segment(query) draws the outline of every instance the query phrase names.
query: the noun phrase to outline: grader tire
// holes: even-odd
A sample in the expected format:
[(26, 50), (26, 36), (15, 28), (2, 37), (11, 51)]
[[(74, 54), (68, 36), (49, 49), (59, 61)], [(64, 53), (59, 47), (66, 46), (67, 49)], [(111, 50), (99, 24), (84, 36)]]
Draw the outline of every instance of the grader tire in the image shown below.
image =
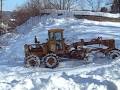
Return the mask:
[(59, 62), (59, 59), (58, 61), (57, 56), (51, 54), (46, 56), (45, 55), (44, 61), (45, 67), (50, 68), (56, 68), (58, 66)]
[(70, 56), (71, 58), (75, 58), (79, 56), (77, 50), (73, 50), (71, 51), (70, 52)]
[(34, 55), (31, 55), (27, 57), (26, 60), (26, 66), (29, 67), (31, 66), (34, 67), (40, 66), (40, 61), (39, 57), (38, 57)]
[(111, 59), (113, 60), (117, 60), (115, 59), (120, 58), (120, 50), (116, 49), (112, 49), (114, 50), (109, 51), (107, 56)]

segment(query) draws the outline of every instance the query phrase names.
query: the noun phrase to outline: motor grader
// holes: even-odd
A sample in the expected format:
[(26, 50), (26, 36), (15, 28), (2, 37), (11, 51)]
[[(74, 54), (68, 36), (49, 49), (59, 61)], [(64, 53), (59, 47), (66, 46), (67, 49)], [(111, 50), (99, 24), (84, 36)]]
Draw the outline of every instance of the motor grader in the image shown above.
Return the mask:
[[(33, 44), (26, 44), (24, 45), (25, 55), (25, 64), (27, 67), (32, 66), (39, 66), (43, 65), (44, 67), (53, 68), (57, 67), (62, 58), (68, 58), (70, 60), (83, 60), (88, 61), (93, 58), (92, 56), (96, 53), (101, 53), (107, 57), (113, 59), (115, 59), (119, 57), (120, 56), (120, 52), (119, 49), (116, 49), (115, 44), (115, 40), (113, 39), (102, 39), (102, 37), (100, 37), (87, 41), (86, 41), (83, 39), (82, 38), (79, 42), (75, 42), (71, 44), (66, 44), (65, 39), (63, 37), (63, 29), (50, 29), (52, 30), (48, 30), (48, 38), (46, 43), (40, 43), (40, 41), (38, 41), (36, 35), (35, 38), (35, 43)], [(91, 46), (93, 45), (94, 47)], [(97, 46), (99, 47), (96, 47)]]

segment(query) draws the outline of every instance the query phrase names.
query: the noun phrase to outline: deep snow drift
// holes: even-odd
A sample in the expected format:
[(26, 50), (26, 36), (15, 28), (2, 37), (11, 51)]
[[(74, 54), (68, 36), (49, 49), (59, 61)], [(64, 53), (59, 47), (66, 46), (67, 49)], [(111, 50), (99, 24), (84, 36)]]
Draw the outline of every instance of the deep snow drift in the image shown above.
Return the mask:
[(0, 90), (120, 90), (120, 70), (119, 72), (120, 64), (120, 60), (112, 61), (105, 58), (99, 57), (97, 58), (91, 63), (86, 64), (81, 61), (71, 61), (61, 62), (59, 66), (60, 67), (54, 68), (56, 69), (38, 68), (39, 67), (33, 68), (25, 68), (24, 65), (24, 49), (23, 47), (25, 43), (33, 43), (34, 38), (35, 34), (39, 39), (42, 42), (46, 42), (47, 36), (47, 31), (51, 28), (63, 28), (64, 30), (64, 36), (66, 40), (66, 43), (70, 43), (73, 42), (78, 41), (82, 38), (89, 39), (101, 36), (104, 38), (112, 38), (116, 40), (116, 47), (120, 49), (120, 23), (106, 22), (100, 22), (85, 20), (78, 20), (72, 17), (49, 15), (51, 16), (36, 17), (32, 18), (26, 22), (26, 23), (21, 26), (17, 27), (17, 33), (12, 33), (4, 34), (6, 35), (0, 37), (0, 45), (2, 48), (0, 51)]

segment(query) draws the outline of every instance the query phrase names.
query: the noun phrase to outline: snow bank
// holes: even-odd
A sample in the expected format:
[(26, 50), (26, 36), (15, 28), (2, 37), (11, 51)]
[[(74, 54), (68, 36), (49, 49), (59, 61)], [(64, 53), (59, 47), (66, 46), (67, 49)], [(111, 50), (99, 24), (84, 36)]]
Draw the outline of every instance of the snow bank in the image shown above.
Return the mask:
[(86, 19), (85, 21), (84, 19), (84, 23), (90, 23), (91, 24), (92, 23), (96, 25), (106, 26), (110, 26), (111, 28), (111, 26), (116, 27), (120, 27), (120, 23), (118, 22), (107, 22), (109, 21), (103, 22), (95, 21), (91, 21)]
[[(6, 35), (0, 37), (0, 45), (3, 49), (0, 49), (0, 60), (1, 58), (0, 67), (0, 89), (3, 90), (120, 90), (119, 84), (120, 82), (120, 70), (119, 72), (120, 64), (120, 60), (114, 61), (109, 60), (106, 58), (95, 58), (92, 63), (85, 63), (82, 61), (69, 61), (61, 62), (59, 66), (60, 67), (54, 68), (56, 69), (38, 68), (25, 68), (24, 65), (24, 44), (29, 43), (33, 43), (35, 34), (37, 36), (41, 43), (47, 41), (45, 40), (49, 37), (47, 35), (47, 31), (51, 28), (63, 28), (64, 30), (64, 36), (66, 40), (67, 43), (78, 41), (82, 38), (89, 39), (101, 36), (104, 38), (113, 38), (116, 40), (116, 44), (117, 48), (120, 48), (120, 24), (118, 23), (104, 22), (99, 22), (86, 20), (82, 19), (83, 20), (78, 20), (72, 17), (59, 16), (55, 16), (51, 15), (49, 16), (44, 16), (41, 18), (38, 17), (32, 18), (26, 22), (26, 23), (21, 26), (17, 27), (17, 29), (18, 33), (10, 34), (12, 33), (4, 34)], [(33, 20), (38, 20), (36, 21)]]
[(66, 14), (70, 15), (68, 14), (77, 15), (86, 15), (99, 16), (111, 18), (118, 18), (119, 19), (120, 18), (120, 14), (118, 13), (116, 14), (103, 12), (96, 12), (88, 11), (74, 10), (68, 11), (70, 10), (66, 11), (68, 10), (59, 10), (51, 9), (47, 9), (40, 12), (44, 13), (48, 13), (52, 14), (50, 13), (61, 14)]
[(111, 18), (120, 18), (120, 14), (119, 13), (115, 14), (103, 12), (97, 12), (85, 11), (72, 11), (72, 13), (74, 13), (76, 15), (88, 15), (99, 16)]

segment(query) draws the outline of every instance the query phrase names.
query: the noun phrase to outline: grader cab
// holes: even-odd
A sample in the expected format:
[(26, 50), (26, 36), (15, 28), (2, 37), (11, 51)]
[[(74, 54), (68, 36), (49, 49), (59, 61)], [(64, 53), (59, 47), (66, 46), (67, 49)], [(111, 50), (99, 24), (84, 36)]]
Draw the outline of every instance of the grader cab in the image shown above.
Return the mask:
[(48, 33), (49, 38), (48, 41), (48, 47), (49, 51), (53, 52), (57, 54), (63, 54), (65, 50), (64, 42), (63, 33), (63, 29), (51, 29), (53, 30), (49, 30)]
[[(48, 38), (46, 43), (42, 43), (41, 45), (40, 40), (39, 42), (36, 36), (35, 37), (35, 43), (33, 44), (26, 44), (24, 45), (25, 53), (25, 64), (27, 67), (32, 66), (42, 66), (40, 65), (50, 68), (54, 68), (58, 66), (61, 59), (59, 58), (67, 57), (69, 60), (74, 59), (80, 60), (84, 60), (88, 61), (90, 57), (93, 52), (98, 52), (102, 53), (106, 56), (112, 58), (110, 59), (115, 59), (119, 57), (120, 56), (120, 52), (115, 46), (115, 40), (113, 39), (104, 39), (103, 41), (102, 37), (100, 37), (93, 39), (89, 41), (84, 41), (86, 40), (82, 39), (78, 42), (72, 43), (71, 45), (67, 45), (64, 40), (63, 35), (63, 29), (50, 29), (52, 30), (48, 30)], [(97, 48), (90, 48), (89, 45), (92, 45)], [(105, 46), (107, 48), (100, 47), (101, 46)], [(99, 47), (96, 47), (97, 44)]]

